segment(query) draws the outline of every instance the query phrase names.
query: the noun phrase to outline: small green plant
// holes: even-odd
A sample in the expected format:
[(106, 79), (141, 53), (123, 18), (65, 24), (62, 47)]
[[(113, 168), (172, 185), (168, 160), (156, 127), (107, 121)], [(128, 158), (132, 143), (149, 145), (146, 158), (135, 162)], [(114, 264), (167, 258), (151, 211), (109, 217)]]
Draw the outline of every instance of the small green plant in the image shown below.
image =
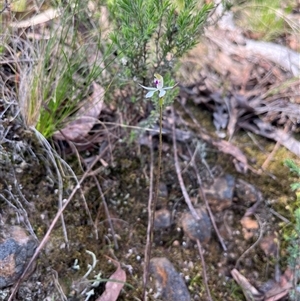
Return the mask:
[[(290, 291), (290, 296), (291, 300), (295, 301), (300, 300), (300, 180), (299, 182), (291, 184), (291, 189), (296, 192), (296, 202), (298, 208), (294, 212), (295, 221), (294, 224), (294, 228), (290, 235), (288, 239), (289, 244), (288, 251), (289, 252), (288, 263), (290, 268), (293, 272), (294, 276), (293, 277), (293, 288), (291, 292)], [(285, 163), (286, 166), (289, 167), (290, 171), (297, 174), (300, 179), (300, 167), (292, 160), (286, 160)]]
[[(74, 118), (74, 114), (81, 106), (85, 106), (89, 96), (92, 92), (92, 83), (97, 80), (103, 71), (102, 63), (103, 59), (100, 54), (99, 43), (100, 36), (98, 31), (94, 36), (92, 29), (88, 38), (79, 26), (86, 26), (87, 21), (86, 12), (83, 8), (83, 2), (76, 0), (72, 0), (68, 5), (63, 8), (63, 12), (48, 30), (46, 36), (36, 40), (21, 41), (28, 46), (24, 54), (24, 63), (20, 63), (20, 77), (19, 94), (18, 98), (20, 103), (21, 111), (25, 124), (29, 127), (35, 127), (44, 137), (49, 138), (57, 131), (63, 128), (67, 122)], [(25, 60), (28, 56), (30, 60)]]
[[(154, 107), (149, 119), (152, 124), (159, 115), (159, 150), (153, 198), (149, 207), (148, 219), (147, 242), (145, 253), (143, 299), (146, 300), (146, 290), (153, 233), (154, 214), (158, 196), (161, 167), (162, 145), (162, 115), (164, 107), (173, 102), (176, 91), (167, 94), (166, 91), (171, 90), (175, 87), (170, 79), (175, 75), (177, 60), (198, 43), (199, 37), (209, 13), (213, 7), (213, 4), (205, 4), (200, 8), (197, 0), (187, 0), (178, 2), (178, 5), (168, 0), (110, 0), (109, 7), (114, 23), (114, 29), (110, 36), (113, 45), (116, 49), (120, 64), (115, 72), (118, 76), (118, 86), (128, 85), (132, 80), (141, 83), (140, 86), (148, 91), (145, 98), (152, 98), (157, 91), (158, 99), (152, 100)], [(132, 89), (132, 101), (143, 101), (143, 91), (137, 90), (138, 86), (134, 85)], [(155, 74), (154, 87), (146, 87), (147, 79)], [(164, 88), (164, 79), (172, 85)], [(163, 78), (160, 74), (165, 74)]]
[[(115, 46), (120, 64), (119, 68), (117, 72), (120, 84), (127, 84), (133, 80), (146, 85), (148, 78), (151, 78), (154, 73), (164, 74), (164, 78), (168, 80), (174, 76), (175, 68), (178, 59), (184, 55), (189, 50), (198, 43), (200, 34), (209, 13), (213, 7), (213, 4), (205, 4), (200, 8), (197, 1), (193, 0), (188, 0), (182, 1), (177, 5), (173, 2), (166, 0), (111, 0), (109, 7), (114, 23), (114, 29), (110, 36), (113, 44)], [(133, 86), (133, 94), (136, 100), (142, 100), (144, 95)]]

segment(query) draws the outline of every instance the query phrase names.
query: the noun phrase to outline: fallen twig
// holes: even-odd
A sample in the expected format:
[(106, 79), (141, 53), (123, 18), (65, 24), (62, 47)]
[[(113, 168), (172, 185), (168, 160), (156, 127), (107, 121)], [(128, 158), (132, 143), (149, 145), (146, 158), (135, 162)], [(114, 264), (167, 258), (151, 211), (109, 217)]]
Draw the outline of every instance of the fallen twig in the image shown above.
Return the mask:
[[(266, 170), (271, 161), (279, 148), (281, 144), (279, 141), (277, 141), (272, 151), (268, 156), (266, 160), (264, 162), (261, 167), (262, 170)], [(289, 129), (291, 125), (291, 121), (289, 120), (288, 119), (287, 123), (284, 128), (284, 133), (288, 133)]]
[(24, 279), (32, 264), (34, 262), (38, 255), (45, 245), (50, 235), (61, 215), (67, 206), (73, 198), (75, 194), (80, 188), (81, 183), (84, 181), (95, 164), (97, 163), (101, 156), (101, 154), (97, 156), (96, 156), (94, 160), (83, 175), (82, 177), (76, 186), (73, 190), (69, 197), (62, 206), (57, 213), (47, 231), (47, 232), (40, 243), (32, 257), (26, 267), (21, 276), (14, 286), (10, 295), (8, 301), (13, 301), (13, 299), (21, 283)]
[(256, 218), (259, 223), (260, 227), (260, 233), (258, 238), (249, 248), (245, 250), (241, 256), (240, 256), (236, 262), (235, 267), (235, 269), (238, 269), (239, 267), (240, 262), (245, 256), (250, 251), (259, 243), (262, 237), (264, 232), (263, 228), (263, 224), (261, 223), (260, 219), (257, 214), (254, 214)]
[(221, 152), (228, 154), (236, 159), (236, 162), (234, 161), (235, 166), (238, 171), (243, 173), (247, 173), (246, 172), (248, 168), (252, 170), (254, 173), (254, 171), (248, 164), (247, 158), (246, 157), (240, 149), (231, 143), (227, 141), (213, 138), (204, 130), (203, 129), (198, 121), (189, 109), (180, 102), (179, 103), (183, 109), (189, 116), (192, 120), (197, 129), (197, 133), (202, 140), (208, 143), (213, 145), (215, 147)]
[(206, 290), (206, 291), (208, 298), (209, 301), (212, 301), (212, 299), (210, 291), (208, 284), (206, 270), (206, 266), (203, 254), (203, 249), (201, 243), (199, 239), (197, 239), (197, 245), (199, 252), (201, 260), (203, 271), (202, 269), (204, 282)]
[(187, 148), (192, 159), (191, 160), (191, 166), (194, 168), (198, 183), (199, 187), (199, 193), (201, 197), (205, 202), (206, 208), (207, 209), (210, 216), (211, 221), (213, 225), (215, 231), (218, 237), (220, 243), (224, 251), (227, 251), (227, 248), (221, 235), (219, 231), (215, 222), (215, 220), (209, 204), (205, 194), (203, 190), (201, 176), (200, 178), (200, 173), (197, 168), (194, 159), (195, 158), (191, 156), (192, 154), (192, 153), (189, 147)]
[[(192, 203), (185, 187), (184, 182), (182, 177), (180, 168), (179, 163), (177, 152), (177, 145), (175, 131), (175, 122), (174, 122), (173, 121), (172, 128), (172, 136), (173, 144), (174, 162), (176, 171), (178, 179), (181, 189), (183, 195), (186, 203), (189, 209), (195, 220), (199, 220), (200, 219)], [(172, 119), (175, 121), (175, 117), (173, 105), (171, 108), (172, 115)]]
[[(115, 232), (113, 225), (108, 208), (103, 192), (100, 184), (96, 176), (94, 174), (93, 177), (95, 181), (96, 185), (101, 197), (107, 219), (112, 233), (115, 249), (117, 250), (119, 249), (118, 242), (116, 237)], [(95, 227), (97, 226), (96, 224)]]

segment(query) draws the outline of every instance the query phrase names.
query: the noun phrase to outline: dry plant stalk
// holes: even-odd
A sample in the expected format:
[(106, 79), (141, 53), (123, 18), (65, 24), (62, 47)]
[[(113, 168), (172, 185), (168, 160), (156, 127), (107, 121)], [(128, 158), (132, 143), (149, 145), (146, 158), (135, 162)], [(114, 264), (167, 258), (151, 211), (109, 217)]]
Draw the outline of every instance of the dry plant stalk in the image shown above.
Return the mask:
[[(184, 183), (181, 173), (178, 157), (177, 152), (177, 146), (175, 130), (175, 122), (173, 122), (172, 127), (172, 135), (173, 145), (174, 161), (176, 172), (180, 186), (180, 187), (186, 203), (192, 215), (195, 220), (199, 220), (200, 219), (198, 214), (193, 206), (186, 189)], [(173, 121), (175, 118), (174, 109), (172, 105), (171, 109)]]
[[(161, 101), (160, 110), (160, 116), (159, 139), (159, 154), (158, 159), (157, 172), (155, 186), (154, 196), (152, 199), (152, 193), (149, 193), (148, 212), (147, 240), (145, 250), (145, 262), (143, 276), (143, 295), (142, 297), (144, 301), (148, 300), (147, 299), (146, 294), (146, 289), (148, 281), (149, 275), (149, 267), (151, 255), (151, 247), (153, 239), (153, 233), (155, 213), (156, 206), (158, 198), (159, 190), (159, 186), (161, 170), (162, 146), (162, 103)], [(151, 173), (150, 177), (151, 181), (150, 189), (152, 190), (153, 176), (153, 147), (151, 147)]]
[(31, 266), (45, 245), (49, 238), (49, 237), (57, 222), (68, 205), (73, 198), (75, 194), (80, 188), (80, 186), (82, 183), (88, 176), (91, 170), (101, 157), (101, 153), (100, 155), (96, 156), (94, 160), (83, 175), (82, 177), (76, 186), (73, 190), (69, 197), (65, 202), (63, 206), (60, 208), (48, 229), (47, 232), (43, 238), (35, 252), (26, 267), (21, 276), (14, 286), (10, 295), (8, 301), (13, 301), (15, 295), (21, 283), (24, 279)]

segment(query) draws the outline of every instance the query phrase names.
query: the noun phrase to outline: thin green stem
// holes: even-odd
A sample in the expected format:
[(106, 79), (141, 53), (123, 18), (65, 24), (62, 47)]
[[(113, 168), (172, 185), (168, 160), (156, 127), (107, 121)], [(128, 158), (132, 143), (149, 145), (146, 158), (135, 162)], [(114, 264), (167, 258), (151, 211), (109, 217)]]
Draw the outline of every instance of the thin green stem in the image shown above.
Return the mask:
[(143, 294), (142, 299), (146, 301), (146, 289), (149, 277), (149, 267), (151, 255), (151, 248), (153, 240), (153, 233), (155, 213), (156, 206), (158, 199), (159, 191), (159, 187), (161, 171), (162, 146), (162, 120), (163, 102), (163, 98), (160, 98), (159, 101), (160, 118), (159, 119), (159, 150), (158, 148), (159, 154), (158, 159), (156, 179), (154, 190), (154, 195), (149, 207), (148, 217), (147, 240), (145, 254), (145, 260), (143, 280), (144, 280), (143, 290)]

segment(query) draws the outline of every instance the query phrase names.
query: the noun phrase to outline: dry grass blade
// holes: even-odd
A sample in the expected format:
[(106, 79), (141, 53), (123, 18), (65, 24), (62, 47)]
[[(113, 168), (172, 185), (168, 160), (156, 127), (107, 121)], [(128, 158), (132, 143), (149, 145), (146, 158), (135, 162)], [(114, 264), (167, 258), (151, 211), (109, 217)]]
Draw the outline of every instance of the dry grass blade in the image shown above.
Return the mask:
[[(114, 244), (115, 249), (117, 250), (119, 249), (118, 242), (116, 237), (114, 228), (110, 215), (107, 203), (105, 199), (104, 194), (102, 190), (101, 186), (96, 176), (94, 175), (92, 175), (93, 178), (96, 184), (98, 190), (101, 197), (105, 212), (110, 228), (112, 232)], [(94, 226), (96, 229), (97, 227), (97, 225), (95, 221)]]
[[(295, 276), (293, 271), (289, 269), (288, 268), (280, 278), (278, 283), (277, 281), (269, 291), (265, 293), (265, 301), (275, 301), (282, 300), (283, 297), (287, 296), (290, 290), (294, 288), (292, 283)], [(299, 299), (295, 299), (293, 300), (297, 300)]]

